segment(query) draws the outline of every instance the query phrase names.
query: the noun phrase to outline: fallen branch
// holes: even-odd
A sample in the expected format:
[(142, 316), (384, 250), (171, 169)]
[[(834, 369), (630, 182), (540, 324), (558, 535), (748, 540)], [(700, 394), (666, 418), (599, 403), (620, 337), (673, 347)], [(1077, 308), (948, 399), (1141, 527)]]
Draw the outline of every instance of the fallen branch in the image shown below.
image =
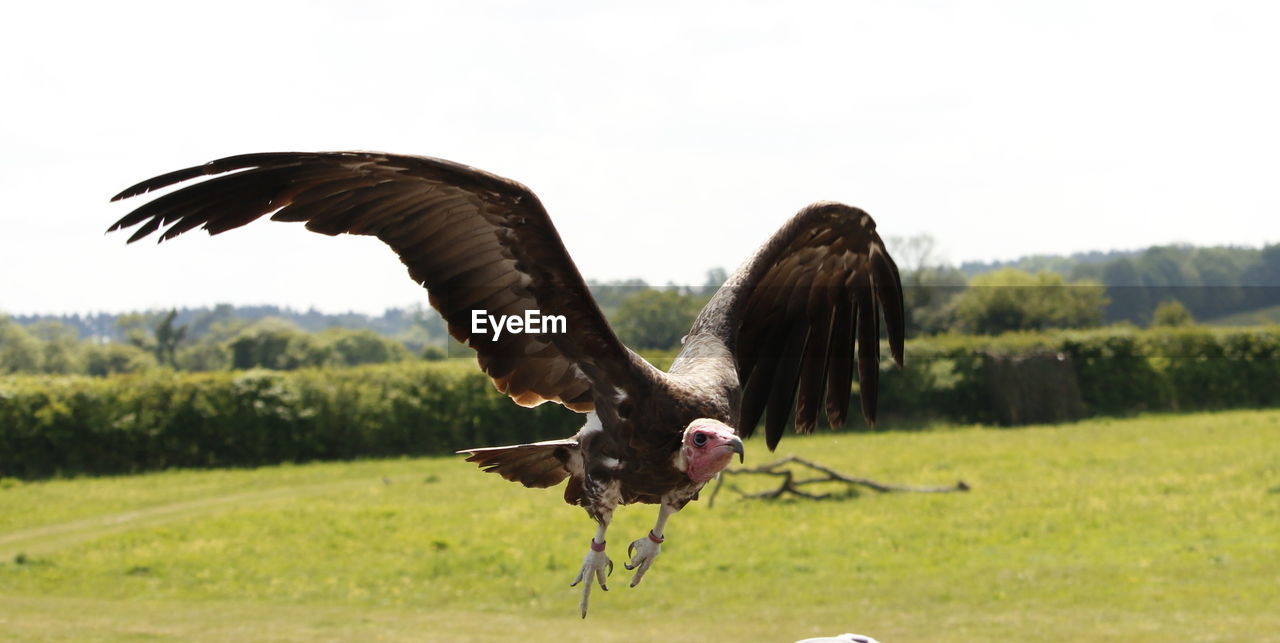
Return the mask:
[[(728, 475), (752, 474), (779, 477), (783, 482), (775, 489), (750, 494), (741, 491), (731, 485), (731, 489), (746, 499), (774, 499), (788, 493), (808, 499), (822, 499), (833, 495), (829, 493), (818, 494), (805, 491), (799, 487), (812, 484), (837, 482), (853, 486), (863, 486), (880, 493), (896, 492), (935, 493), (963, 492), (970, 490), (970, 486), (962, 480), (951, 486), (925, 487), (888, 484), (865, 478), (846, 475), (814, 462), (794, 456), (789, 456), (771, 463), (752, 468), (741, 468), (723, 471), (708, 500), (708, 507), (712, 506)], [(797, 479), (793, 470), (784, 466), (793, 463), (821, 473), (821, 476)]]

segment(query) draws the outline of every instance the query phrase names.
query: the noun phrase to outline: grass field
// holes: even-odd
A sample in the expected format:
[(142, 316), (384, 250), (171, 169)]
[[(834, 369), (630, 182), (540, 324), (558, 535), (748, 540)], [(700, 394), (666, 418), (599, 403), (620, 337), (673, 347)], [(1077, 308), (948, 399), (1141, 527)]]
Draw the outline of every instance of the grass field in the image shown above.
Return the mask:
[[(1146, 417), (1016, 429), (946, 426), (933, 431), (786, 438), (779, 449), (855, 474), (899, 483), (948, 484), (962, 478), (974, 488), (967, 494), (873, 494), (823, 501), (747, 501), (723, 491), (712, 509), (697, 502), (671, 520), (663, 553), (641, 586), (631, 590), (621, 565), (626, 542), (644, 534), (655, 514), (651, 507), (625, 507), (609, 533), (617, 566), (609, 593), (595, 592), (587, 620), (577, 618), (577, 592), (569, 587), (593, 529), (584, 514), (559, 500), (559, 490), (528, 490), (478, 471), (458, 458), (409, 459), (24, 483), (0, 480), (0, 639), (31, 640), (779, 640), (855, 630), (884, 641), (1065, 640), (1115, 641), (1280, 640), (1280, 410)], [(772, 459), (759, 441), (748, 442), (748, 466)]]

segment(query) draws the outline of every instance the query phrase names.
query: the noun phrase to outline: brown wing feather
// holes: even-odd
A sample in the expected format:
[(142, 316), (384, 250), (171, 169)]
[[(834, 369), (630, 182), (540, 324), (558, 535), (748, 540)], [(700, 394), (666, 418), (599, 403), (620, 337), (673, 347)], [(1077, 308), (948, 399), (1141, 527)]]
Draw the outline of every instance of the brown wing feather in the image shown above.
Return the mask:
[(826, 418), (834, 426), (842, 425), (849, 407), (852, 372), (857, 371), (862, 412), (868, 423), (875, 423), (879, 356), (879, 319), (884, 315), (891, 354), (901, 366), (904, 335), (902, 291), (898, 271), (875, 230), (874, 221), (863, 211), (843, 204), (824, 202), (806, 207), (787, 223), (723, 285), (696, 320), (689, 336), (708, 334), (720, 339), (733, 353), (743, 391), (736, 428), (745, 436), (752, 435), (761, 416), (765, 416), (767, 445), (773, 450), (793, 412), (797, 432), (811, 432), (825, 397)]
[[(499, 389), (526, 407), (553, 400), (580, 412), (593, 409), (590, 375), (609, 375), (608, 390), (640, 385), (632, 370), (633, 360), (606, 322), (537, 197), (521, 184), (463, 165), (437, 159), (368, 152), (327, 152), (323, 153), (271, 153), (234, 156), (155, 177), (122, 191), (113, 200), (125, 199), (202, 177), (213, 177), (156, 198), (119, 219), (110, 231), (140, 226), (128, 241), (136, 241), (168, 226), (160, 236), (161, 242), (201, 226), (212, 235), (238, 227), (269, 214), (273, 220), (305, 222), (307, 229), (327, 235), (356, 234), (376, 236), (398, 253), (413, 279), (430, 290), (430, 301), (447, 321), (451, 335), (476, 349), (481, 366)], [(569, 333), (552, 335), (505, 334), (496, 341), (470, 333), (471, 310), (517, 314), (533, 309), (547, 315), (565, 315)]]
[(578, 442), (572, 438), (527, 444), (499, 447), (469, 449), (457, 452), (469, 454), (466, 462), (474, 462), (486, 472), (497, 473), (507, 480), (519, 482), (527, 487), (544, 488), (554, 486), (571, 474), (564, 464), (569, 458), (569, 451), (578, 449)]

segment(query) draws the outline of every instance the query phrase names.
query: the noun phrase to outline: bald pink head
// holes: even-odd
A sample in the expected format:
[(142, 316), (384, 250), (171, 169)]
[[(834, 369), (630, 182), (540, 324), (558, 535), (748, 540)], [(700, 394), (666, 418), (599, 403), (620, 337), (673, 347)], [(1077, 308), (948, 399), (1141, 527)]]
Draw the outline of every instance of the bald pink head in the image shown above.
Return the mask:
[(684, 432), (680, 457), (686, 465), (685, 472), (693, 482), (703, 483), (713, 478), (729, 464), (734, 453), (738, 454), (741, 462), (744, 455), (743, 444), (733, 428), (717, 420), (705, 418), (700, 418), (690, 423)]

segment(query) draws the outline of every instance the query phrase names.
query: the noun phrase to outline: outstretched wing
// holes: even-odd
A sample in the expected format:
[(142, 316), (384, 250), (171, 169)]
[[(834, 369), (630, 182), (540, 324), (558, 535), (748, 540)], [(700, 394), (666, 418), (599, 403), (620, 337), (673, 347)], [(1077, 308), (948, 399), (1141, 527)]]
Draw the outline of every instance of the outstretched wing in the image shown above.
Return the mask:
[(849, 407), (853, 369), (857, 368), (862, 412), (868, 423), (875, 423), (878, 384), (879, 352), (879, 320), (883, 313), (893, 359), (901, 366), (904, 336), (904, 313), (899, 271), (875, 231), (875, 222), (863, 211), (840, 203), (820, 202), (807, 207), (792, 218), (725, 283), (695, 321), (691, 334), (708, 333), (718, 337), (733, 353), (743, 391), (737, 426), (745, 437), (752, 434), (763, 413), (768, 447), (774, 449), (794, 408), (796, 431), (811, 433), (824, 398), (827, 417), (833, 428), (843, 424)]
[[(466, 166), (438, 159), (367, 152), (290, 153), (238, 155), (148, 179), (114, 196), (115, 201), (203, 177), (215, 177), (182, 188), (142, 205), (111, 226), (111, 231), (140, 226), (128, 240), (132, 243), (164, 227), (161, 242), (200, 226), (215, 235), (270, 214), (273, 220), (304, 222), (309, 230), (330, 235), (345, 233), (375, 236), (397, 252), (414, 280), (428, 289), (430, 302), (445, 318), (452, 336), (476, 349), (481, 368), (492, 378), (497, 388), (525, 407), (553, 400), (579, 412), (593, 409), (591, 375), (613, 375), (608, 388), (627, 387), (632, 361), (601, 313), (538, 198), (524, 185)], [(473, 335), (471, 326), (474, 309), (493, 315), (524, 315), (526, 310), (565, 318), (563, 334), (502, 333), (496, 341), (489, 334)]]

